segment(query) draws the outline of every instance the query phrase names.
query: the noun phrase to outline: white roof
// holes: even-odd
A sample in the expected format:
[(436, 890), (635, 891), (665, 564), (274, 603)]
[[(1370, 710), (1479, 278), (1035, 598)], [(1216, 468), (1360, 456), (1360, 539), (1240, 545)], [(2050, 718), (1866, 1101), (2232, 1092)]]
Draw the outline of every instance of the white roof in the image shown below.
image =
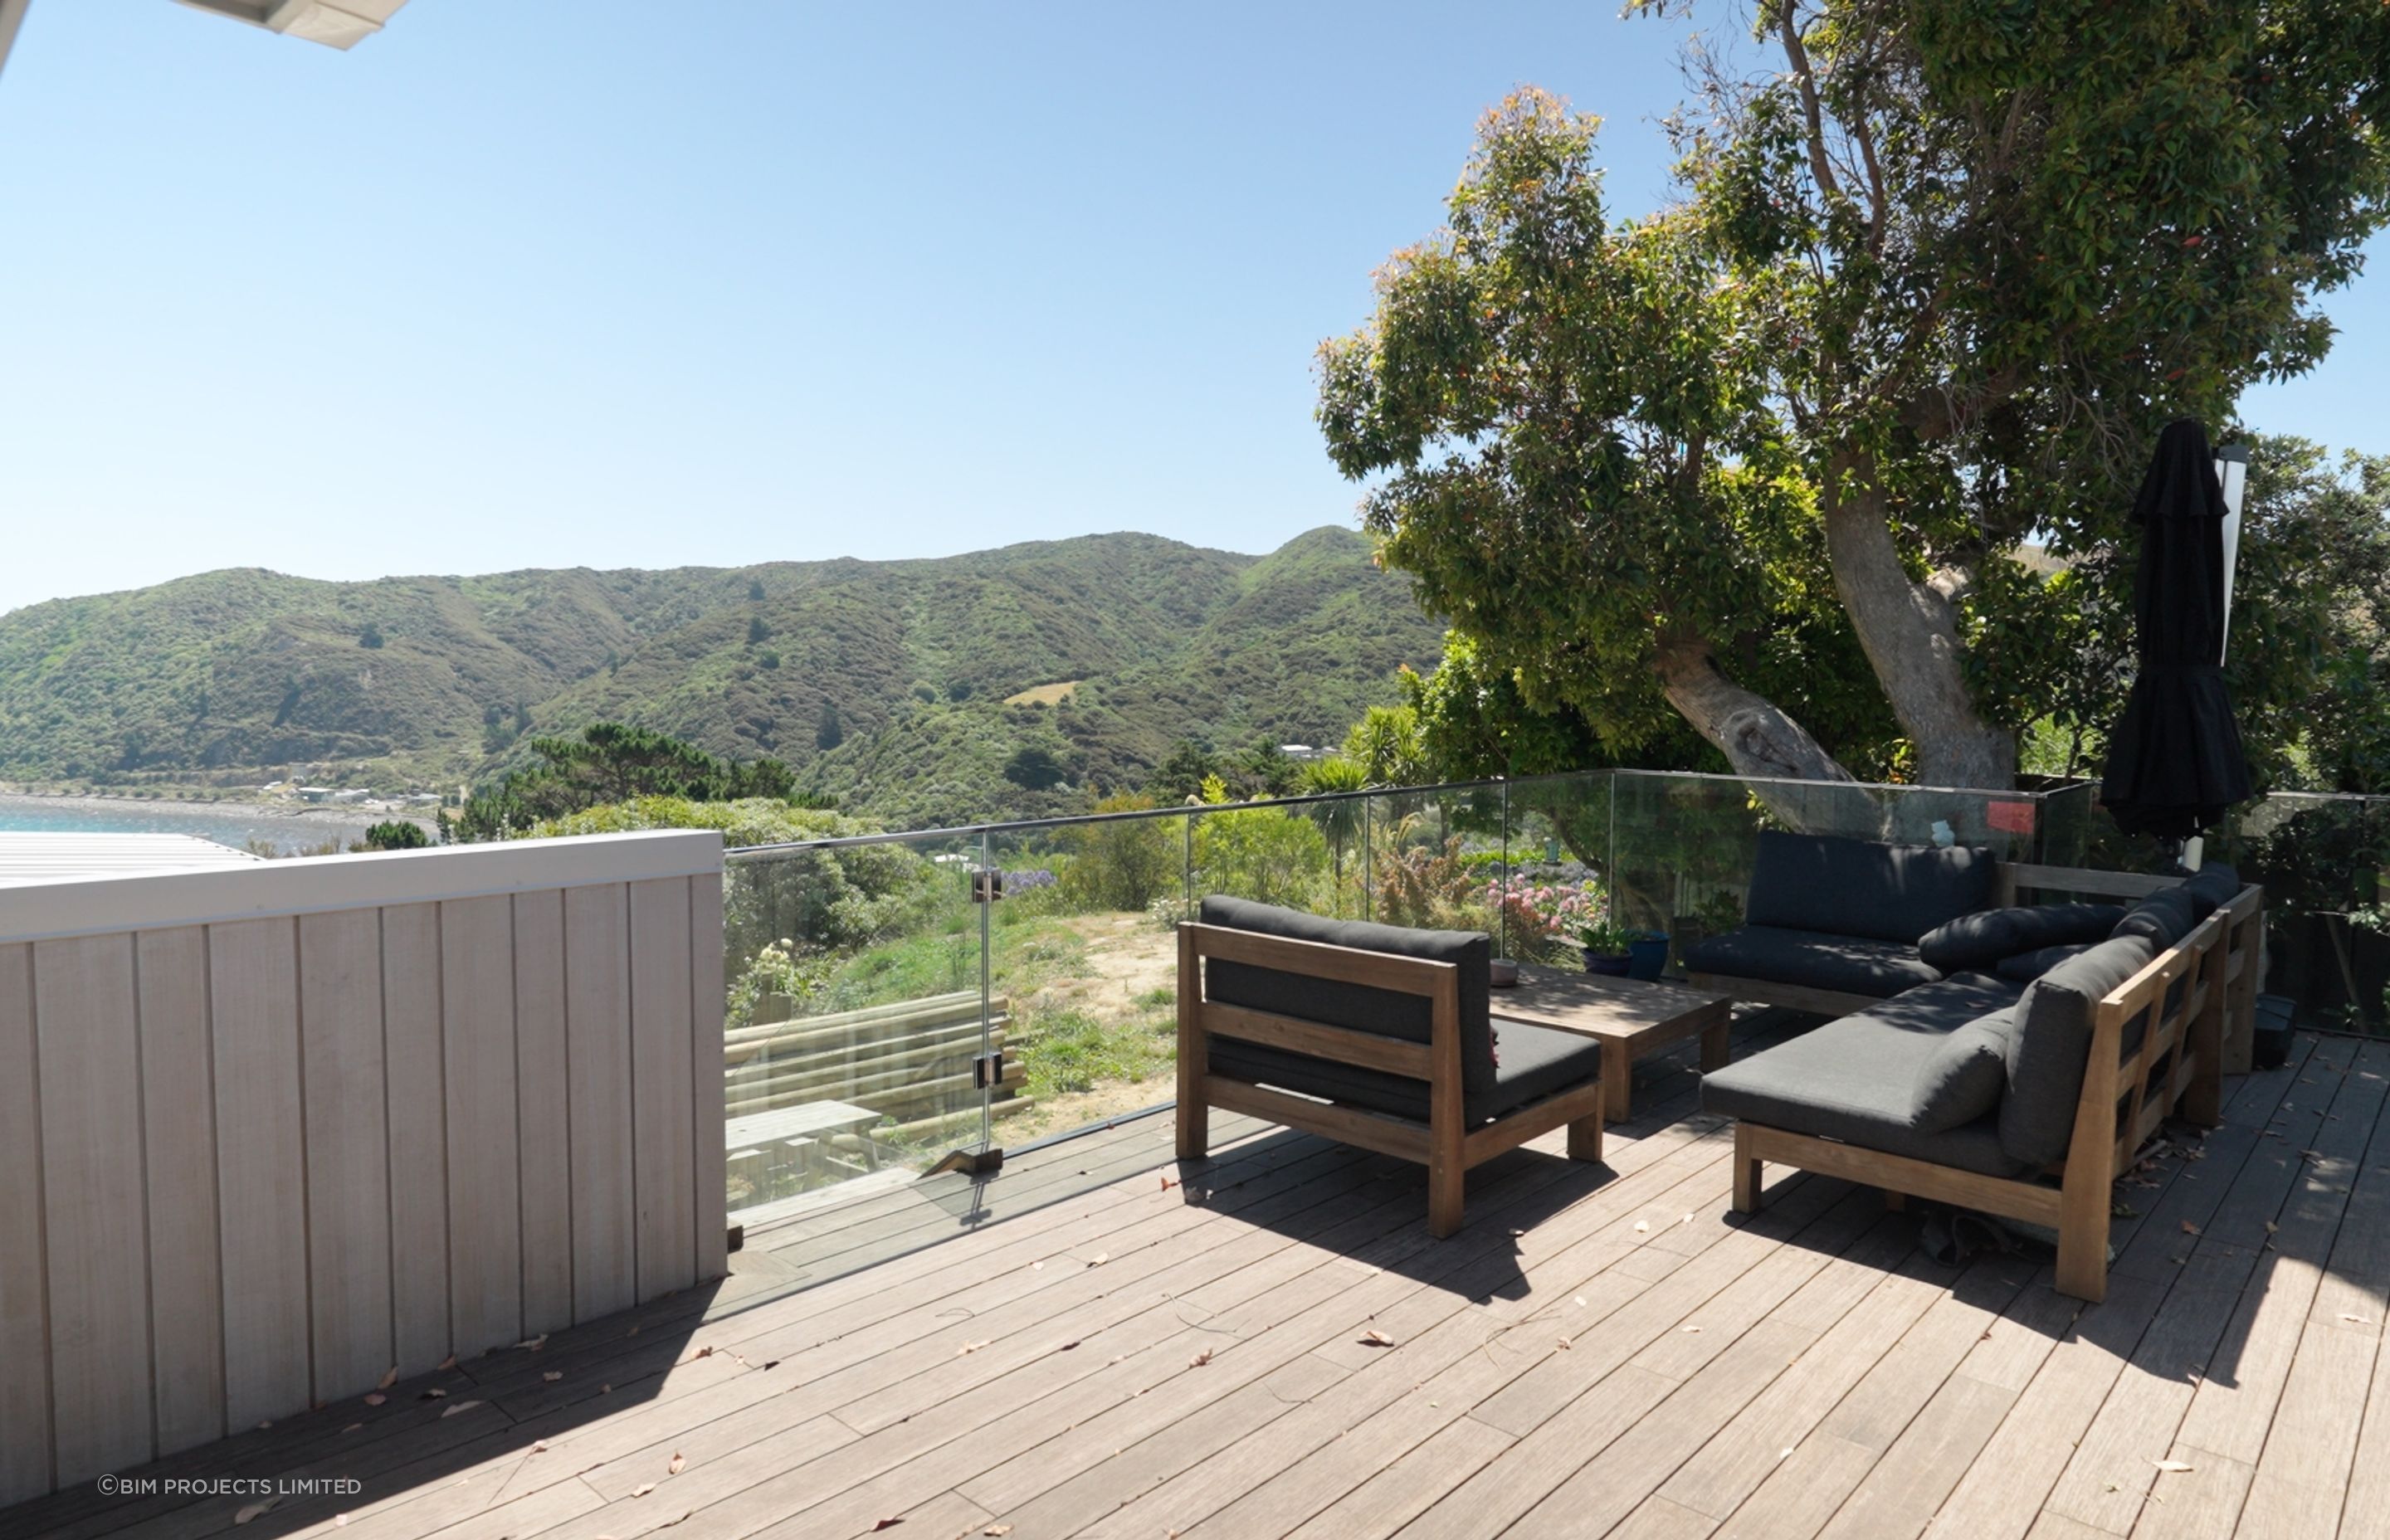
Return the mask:
[(245, 866), (261, 861), (254, 854), (194, 836), (167, 833), (111, 833), (71, 831), (0, 831), (0, 885), (135, 873), (201, 870)]

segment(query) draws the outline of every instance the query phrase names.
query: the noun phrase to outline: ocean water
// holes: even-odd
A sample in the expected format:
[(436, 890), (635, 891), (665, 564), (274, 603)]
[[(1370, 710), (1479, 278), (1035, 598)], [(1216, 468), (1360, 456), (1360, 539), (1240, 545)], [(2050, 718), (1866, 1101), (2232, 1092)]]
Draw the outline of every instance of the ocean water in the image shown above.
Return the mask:
[(173, 833), (197, 836), (236, 848), (247, 848), (252, 840), (286, 855), (338, 839), (343, 847), (362, 838), (365, 828), (387, 815), (281, 814), (253, 807), (42, 798), (0, 796), (0, 831), (60, 831)]

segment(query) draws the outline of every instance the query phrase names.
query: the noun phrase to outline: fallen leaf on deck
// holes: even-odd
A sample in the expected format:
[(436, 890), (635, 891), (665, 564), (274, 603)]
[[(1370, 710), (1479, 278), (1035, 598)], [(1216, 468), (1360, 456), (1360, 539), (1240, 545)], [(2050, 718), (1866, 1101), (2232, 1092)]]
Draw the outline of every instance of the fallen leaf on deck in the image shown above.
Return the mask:
[(1010, 1523), (989, 1524), (981, 1534), (985, 1536), (1002, 1536), (1009, 1534), (1014, 1528)]
[(1076, 1349), (1081, 1344), (1079, 1341), (1073, 1340), (1062, 1343), (1058, 1351), (1069, 1351)]
[(482, 1401), (459, 1401), (446, 1407), (441, 1415), (443, 1418), (471, 1410), (482, 1405)]
[(1561, 1350), (1568, 1350), (1572, 1348), (1572, 1341), (1570, 1338), (1563, 1337), (1558, 1340), (1557, 1347)]
[(599, 1394), (610, 1394), (611, 1391), (611, 1387), (610, 1382), (601, 1383), (600, 1391)]
[(668, 1463), (667, 1474), (675, 1476), (681, 1472), (686, 1464), (685, 1457), (679, 1452), (675, 1451)]
[(977, 1352), (988, 1345), (988, 1341), (968, 1341), (958, 1349), (957, 1355), (965, 1355)]
[(1638, 1220), (1634, 1226), (1634, 1230), (1638, 1233), (1648, 1232), (1650, 1228), (1649, 1221)]
[(2357, 1315), (2344, 1313), (2341, 1316), (2342, 1320), (2355, 1324), (2371, 1324), (2369, 1318)]
[(442, 1371), (454, 1370), (457, 1366), (457, 1360), (456, 1355), (452, 1354), (443, 1359), (436, 1367)]
[(1694, 1213), (1689, 1212), (1682, 1215), (1678, 1223), (1681, 1225), (1691, 1223), (1695, 1217)]
[[(1180, 1184), (1165, 1175), (1161, 1177), (1161, 1185), (1162, 1190), (1166, 1191)], [(987, 1533), (997, 1533), (992, 1530)]]
[(905, 1521), (902, 1517), (888, 1517), (879, 1520), (872, 1527), (872, 1533), (881, 1532), (898, 1525)]
[(2264, 1221), (2264, 1227), (2268, 1235), (2278, 1233), (2279, 1227), (2277, 1222), (2271, 1220)]
[(378, 1406), (386, 1403), (387, 1397), (379, 1392), (370, 1392), (363, 1398), (365, 1404), (370, 1406)]
[(1212, 1361), (1214, 1354), (1214, 1349), (1207, 1348), (1199, 1352), (1190, 1357), (1189, 1362), (1190, 1367), (1201, 1367), (1207, 1365)]
[(418, 1399), (425, 1400), (445, 1399), (448, 1393), (444, 1389), (435, 1387), (428, 1389), (421, 1393)]
[(1703, 1328), (1699, 1324), (1687, 1324), (1679, 1327), (1680, 1333), (1699, 1333)]
[(378, 1383), (377, 1390), (386, 1391), (392, 1387), (399, 1377), (398, 1368), (394, 1366), (386, 1371)]
[(555, 1382), (560, 1380), (563, 1377), (562, 1371), (543, 1371), (543, 1379), (544, 1382)]
[(542, 1349), (548, 1339), (548, 1334), (544, 1333), (519, 1342), (515, 1346), (520, 1349), (536, 1352)]
[(235, 1521), (236, 1525), (245, 1525), (276, 1508), (281, 1500), (277, 1495), (243, 1507), (236, 1513)]
[(2165, 1472), (2190, 1472), (2195, 1470), (2195, 1466), (2187, 1462), (2172, 1459), (2156, 1459), (2152, 1461), (2156, 1469)]
[(365, 1425), (361, 1422), (349, 1424), (341, 1431), (344, 1433), (353, 1432), (361, 1430)]
[(1383, 1332), (1375, 1328), (1367, 1331), (1357, 1340), (1361, 1345), (1368, 1345), (1377, 1347), (1390, 1347), (1395, 1345), (1394, 1341)]
[(714, 1350), (710, 1346), (700, 1346), (691, 1356), (691, 1362), (711, 1356)]
[(1095, 1256), (1087, 1261), (1087, 1266), (1100, 1266), (1109, 1261), (1108, 1252), (1099, 1252)]
[(549, 1447), (548, 1441), (542, 1439), (534, 1442), (529, 1452), (533, 1455), (546, 1452)]
[(2188, 1220), (2184, 1220), (2179, 1223), (2180, 1231), (2184, 1234), (2196, 1237), (2203, 1233), (2200, 1227)]
[(650, 1494), (656, 1489), (656, 1483), (649, 1482), (641, 1484), (634, 1488), (629, 1495), (634, 1498), (639, 1498)]
[(1584, 1295), (1578, 1295), (1574, 1298), (1574, 1303), (1579, 1307), (1585, 1307), (1588, 1304)]

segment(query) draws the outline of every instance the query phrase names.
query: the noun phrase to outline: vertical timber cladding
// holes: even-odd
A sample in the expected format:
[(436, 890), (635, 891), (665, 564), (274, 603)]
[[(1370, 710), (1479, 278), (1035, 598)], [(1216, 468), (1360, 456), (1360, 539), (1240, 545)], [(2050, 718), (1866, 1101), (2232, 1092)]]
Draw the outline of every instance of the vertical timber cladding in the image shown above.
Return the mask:
[(35, 1495), (372, 1388), (392, 1367), (404, 1375), (600, 1316), (723, 1273), (721, 853), (718, 836), (675, 832), (279, 863), (228, 872), (153, 875), (0, 889), (0, 1163), (23, 1176), (0, 1191), (0, 1505)]

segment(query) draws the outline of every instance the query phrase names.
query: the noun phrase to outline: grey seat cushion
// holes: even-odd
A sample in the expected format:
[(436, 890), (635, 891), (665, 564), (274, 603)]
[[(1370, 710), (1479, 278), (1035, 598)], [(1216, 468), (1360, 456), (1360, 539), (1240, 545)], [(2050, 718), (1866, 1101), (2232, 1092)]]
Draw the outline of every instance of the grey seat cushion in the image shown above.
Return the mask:
[(2143, 936), (2122, 933), (2055, 966), (2028, 985), (2014, 1010), (2008, 1057), (2008, 1082), (1998, 1113), (1999, 1141), (2010, 1159), (2037, 1167), (2065, 1158), (2088, 1059), (2092, 1014), (2097, 1003), (2152, 961), (2157, 951)]
[[(1426, 1122), (1431, 1112), (1428, 1083), (1266, 1046), (1216, 1036), (1209, 1044), (1209, 1061), (1214, 1072), (1295, 1093)], [(1507, 1020), (1495, 1026), (1499, 1063), (1493, 1090), (1464, 1096), (1464, 1116), (1475, 1125), (1599, 1076), (1601, 1046), (1596, 1039)]]
[(2001, 1091), (1976, 1069), (1964, 1085), (1954, 1085), (1938, 1061), (1957, 1041), (1970, 1059), (1980, 1059), (1980, 1047), (1960, 1037), (1976, 1023), (2016, 1006), (2017, 985), (1972, 973), (1912, 990), (1870, 1010), (1838, 1020), (1703, 1077), (1701, 1098), (1705, 1111), (1985, 1174), (2008, 1176), (2023, 1169), (1999, 1145), (1998, 1112), (1982, 1100)]
[(1894, 844), (1844, 838), (1767, 831), (1760, 834), (1747, 894), (1745, 918), (1749, 924), (1795, 930), (1825, 930), (1842, 935), (1914, 945), (1927, 931), (1989, 903), (1996, 876), (1995, 862), (1987, 849)]
[[(1215, 895), (1201, 900), (1201, 923), (1457, 965), (1464, 1090), (1470, 1097), (1490, 1097), (1497, 1086), (1488, 1008), (1491, 941), (1483, 932), (1430, 930), (1328, 918), (1297, 910)], [(1431, 1040), (1432, 1004), (1427, 997), (1215, 959), (1207, 964), (1207, 995), (1214, 1001), (1425, 1044)], [(1305, 1064), (1336, 1069), (1330, 1062), (1297, 1055)]]
[(1683, 953), (1687, 968), (1698, 971), (1883, 998), (1921, 984), (1938, 982), (1944, 974), (1921, 959), (1912, 945), (1806, 930), (1749, 924), (1693, 944)]
[(2126, 916), (2126, 909), (2116, 905), (2072, 903), (1983, 910), (1964, 915), (1940, 925), (1921, 939), (1917, 950), (1925, 962), (1946, 973), (1991, 967), (2011, 956), (2059, 945), (2092, 943), (2106, 939)]

